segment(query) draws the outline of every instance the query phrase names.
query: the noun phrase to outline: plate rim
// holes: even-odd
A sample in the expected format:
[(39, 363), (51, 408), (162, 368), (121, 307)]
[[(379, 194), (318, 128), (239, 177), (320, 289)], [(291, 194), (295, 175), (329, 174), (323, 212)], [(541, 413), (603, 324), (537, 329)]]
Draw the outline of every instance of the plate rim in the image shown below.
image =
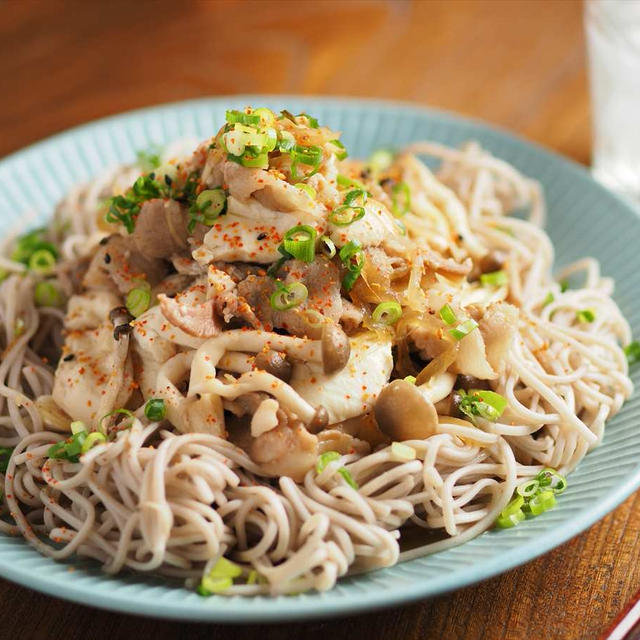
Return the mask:
[[(354, 601), (347, 598), (323, 607), (322, 594), (305, 594), (293, 598), (284, 606), (260, 607), (253, 611), (235, 609), (226, 598), (214, 599), (223, 606), (192, 606), (192, 602), (153, 601), (146, 597), (144, 603), (131, 594), (122, 595), (108, 590), (101, 592), (98, 601), (88, 602), (86, 588), (71, 581), (62, 586), (59, 577), (31, 575), (28, 570), (20, 569), (0, 560), (0, 576), (28, 588), (66, 600), (97, 608), (156, 618), (237, 624), (261, 622), (277, 622), (335, 617), (404, 604), (460, 589), (518, 567), (565, 543), (598, 522), (640, 487), (640, 460), (626, 479), (611, 490), (590, 510), (582, 510), (576, 517), (542, 536), (541, 545), (517, 545), (487, 560), (482, 560), (465, 571), (457, 569), (435, 581), (415, 582), (396, 587), (390, 592), (380, 589)], [(57, 145), (68, 137), (75, 137), (98, 127), (147, 116), (152, 112), (225, 104), (224, 100), (253, 102), (262, 100), (318, 103), (339, 108), (345, 106), (398, 110), (460, 124), (472, 125), (489, 131), (503, 139), (523, 145), (564, 165), (575, 178), (593, 185), (637, 217), (640, 211), (631, 201), (608, 190), (594, 180), (586, 167), (556, 151), (493, 123), (414, 102), (362, 97), (279, 94), (222, 94), (156, 104), (116, 113), (89, 121), (58, 132), (11, 152), (0, 159), (0, 170), (48, 145)], [(108, 584), (109, 576), (105, 575), (104, 584)]]

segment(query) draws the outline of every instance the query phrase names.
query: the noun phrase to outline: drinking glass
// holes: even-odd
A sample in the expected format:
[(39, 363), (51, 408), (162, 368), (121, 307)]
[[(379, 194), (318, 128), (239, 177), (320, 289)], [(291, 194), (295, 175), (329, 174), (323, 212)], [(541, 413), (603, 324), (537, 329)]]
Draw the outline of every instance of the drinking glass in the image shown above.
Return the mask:
[(595, 177), (612, 189), (640, 199), (640, 0), (587, 0), (585, 7), (585, 26), (587, 38), (592, 109), (593, 145), (593, 172)]

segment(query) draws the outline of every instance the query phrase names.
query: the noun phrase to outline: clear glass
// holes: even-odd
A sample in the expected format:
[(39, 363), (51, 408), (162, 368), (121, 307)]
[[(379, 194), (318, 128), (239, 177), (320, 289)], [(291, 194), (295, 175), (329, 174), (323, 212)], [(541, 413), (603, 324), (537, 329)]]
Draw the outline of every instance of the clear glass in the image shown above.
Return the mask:
[(587, 0), (585, 7), (585, 21), (589, 58), (593, 132), (593, 170), (595, 177), (612, 189), (640, 199), (640, 0)]

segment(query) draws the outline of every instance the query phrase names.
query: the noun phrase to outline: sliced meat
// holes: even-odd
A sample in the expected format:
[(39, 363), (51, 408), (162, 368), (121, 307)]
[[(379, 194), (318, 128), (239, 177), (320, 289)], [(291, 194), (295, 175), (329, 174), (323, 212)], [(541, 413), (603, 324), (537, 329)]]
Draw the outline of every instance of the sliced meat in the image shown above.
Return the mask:
[(424, 264), (430, 268), (431, 270), (446, 276), (465, 276), (472, 270), (472, 263), (469, 257), (460, 263), (451, 258), (445, 258), (435, 251), (428, 248), (423, 248), (420, 252)]
[(278, 426), (269, 430), (252, 440), (249, 450), (251, 458), (257, 463), (268, 473), (277, 476), (287, 476), (298, 482), (303, 481), (305, 474), (316, 465), (318, 454), (318, 440), (316, 436), (308, 432), (302, 423), (296, 420), (288, 420), (283, 411), (279, 410), (277, 414), (279, 421)]
[(226, 162), (223, 167), (224, 181), (230, 193), (239, 200), (247, 202), (252, 196), (256, 199), (266, 208), (287, 213), (311, 210), (315, 208), (313, 203), (305, 193), (293, 185), (278, 177), (272, 172), (263, 169), (247, 168), (233, 162)]
[(187, 227), (188, 219), (186, 207), (174, 200), (168, 199), (153, 199), (143, 203), (132, 236), (135, 246), (140, 253), (149, 258), (169, 258), (174, 254), (184, 252), (188, 247), (187, 239), (189, 235)]
[(364, 205), (365, 215), (360, 219), (346, 226), (341, 226), (329, 223), (329, 234), (336, 246), (342, 247), (350, 241), (358, 240), (363, 247), (378, 246), (390, 237), (399, 235), (399, 229), (394, 220), (392, 215), (384, 205), (369, 197)]
[(237, 285), (233, 278), (224, 271), (215, 267), (214, 265), (210, 265), (208, 272), (208, 296), (211, 300), (216, 313), (223, 319), (225, 323), (229, 323), (234, 318), (238, 318), (244, 321), (248, 325), (254, 327), (260, 326), (260, 322), (253, 311), (246, 299), (238, 293)]
[(321, 333), (322, 324), (326, 320), (337, 322), (342, 314), (342, 300), (340, 294), (341, 281), (338, 267), (327, 258), (317, 257), (311, 264), (296, 260), (290, 260), (284, 265), (278, 275), (286, 285), (295, 282), (302, 282), (308, 289), (308, 299), (294, 309), (279, 311), (271, 308), (270, 297), (276, 291), (277, 281), (268, 276), (250, 276), (238, 284), (237, 289), (239, 295), (250, 305), (257, 317), (267, 330), (282, 328), (294, 335), (316, 337)]
[(210, 338), (219, 334), (221, 330), (221, 326), (217, 320), (214, 309), (214, 305), (212, 300), (208, 300), (202, 303), (190, 304), (179, 303), (175, 298), (170, 298), (163, 294), (159, 294), (158, 298), (163, 316), (174, 326), (177, 327), (189, 335), (200, 338)]
[(193, 284), (194, 280), (194, 276), (184, 273), (174, 273), (162, 280), (152, 291), (152, 298), (157, 296), (160, 294), (164, 294), (169, 297), (173, 297)]
[(83, 285), (89, 289), (100, 289), (118, 292), (123, 295), (142, 281), (146, 281), (153, 287), (159, 283), (167, 274), (168, 270), (167, 264), (162, 260), (155, 258), (148, 258), (141, 254), (136, 247), (132, 238), (116, 234), (107, 237), (104, 242), (99, 245), (83, 280)]
[(516, 332), (518, 327), (519, 314), (517, 308), (505, 302), (498, 302), (488, 307), (479, 323), (479, 329), (484, 340), (487, 358), (492, 368), (499, 374), (503, 373), (507, 357)]
[(198, 338), (209, 338), (219, 334), (221, 330), (221, 326), (214, 313), (214, 305), (212, 300), (207, 299), (207, 286), (203, 279), (199, 279), (191, 286), (177, 294), (174, 298), (170, 298), (163, 294), (158, 295), (161, 312), (167, 321), (188, 335)]
[(220, 216), (204, 237), (202, 246), (193, 251), (193, 258), (202, 264), (209, 264), (216, 261), (233, 262), (249, 262), (267, 264), (274, 262), (281, 256), (278, 251), (278, 247), (288, 229), (299, 224), (307, 224), (316, 228), (322, 234), (325, 228), (324, 218), (325, 208), (318, 204), (314, 208), (289, 212), (278, 211), (264, 205), (253, 197), (245, 201), (230, 195), (227, 200), (227, 211), (225, 215)]
[(128, 353), (129, 339), (127, 336), (115, 341), (113, 334), (113, 325), (107, 320), (95, 329), (69, 331), (66, 337), (63, 353), (66, 357), (72, 354), (74, 358), (62, 357), (55, 374), (52, 396), (57, 405), (75, 420), (81, 420), (90, 426), (96, 426), (101, 417), (115, 408), (125, 406), (134, 388), (133, 368)]
[(316, 406), (321, 405), (327, 409), (329, 424), (343, 421), (370, 411), (377, 396), (388, 381), (393, 367), (393, 362), (390, 339), (378, 337), (372, 333), (364, 333), (350, 339), (350, 356), (347, 365), (339, 371), (330, 374), (325, 373), (321, 364), (310, 362), (295, 362), (290, 384), (304, 399)]
[(362, 324), (364, 313), (363, 309), (357, 306), (352, 302), (345, 299), (342, 299), (343, 310), (339, 321), (344, 330), (348, 335), (356, 332)]
[(94, 329), (107, 320), (112, 309), (121, 305), (121, 298), (111, 291), (97, 290), (75, 295), (69, 299), (64, 325), (67, 330), (75, 330)]

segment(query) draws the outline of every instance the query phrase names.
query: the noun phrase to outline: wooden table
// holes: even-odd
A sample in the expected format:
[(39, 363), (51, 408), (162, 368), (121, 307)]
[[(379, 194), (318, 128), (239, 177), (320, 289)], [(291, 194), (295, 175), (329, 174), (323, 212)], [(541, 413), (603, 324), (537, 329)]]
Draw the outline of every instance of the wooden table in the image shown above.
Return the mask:
[[(0, 4), (0, 156), (50, 134), (94, 118), (150, 104), (208, 95), (247, 92), (355, 95), (411, 100), (472, 115), (502, 125), (585, 163), (589, 161), (589, 118), (580, 3), (568, 1), (526, 1), (374, 2), (365, 0), (265, 2), (39, 2), (6, 0)], [(264, 627), (224, 627), (164, 622), (102, 612), (40, 595), (0, 581), (1, 638), (188, 638), (333, 639), (563, 638), (596, 638), (640, 586), (640, 504), (636, 495), (587, 532), (536, 561), (480, 585), (415, 605), (337, 621)]]

